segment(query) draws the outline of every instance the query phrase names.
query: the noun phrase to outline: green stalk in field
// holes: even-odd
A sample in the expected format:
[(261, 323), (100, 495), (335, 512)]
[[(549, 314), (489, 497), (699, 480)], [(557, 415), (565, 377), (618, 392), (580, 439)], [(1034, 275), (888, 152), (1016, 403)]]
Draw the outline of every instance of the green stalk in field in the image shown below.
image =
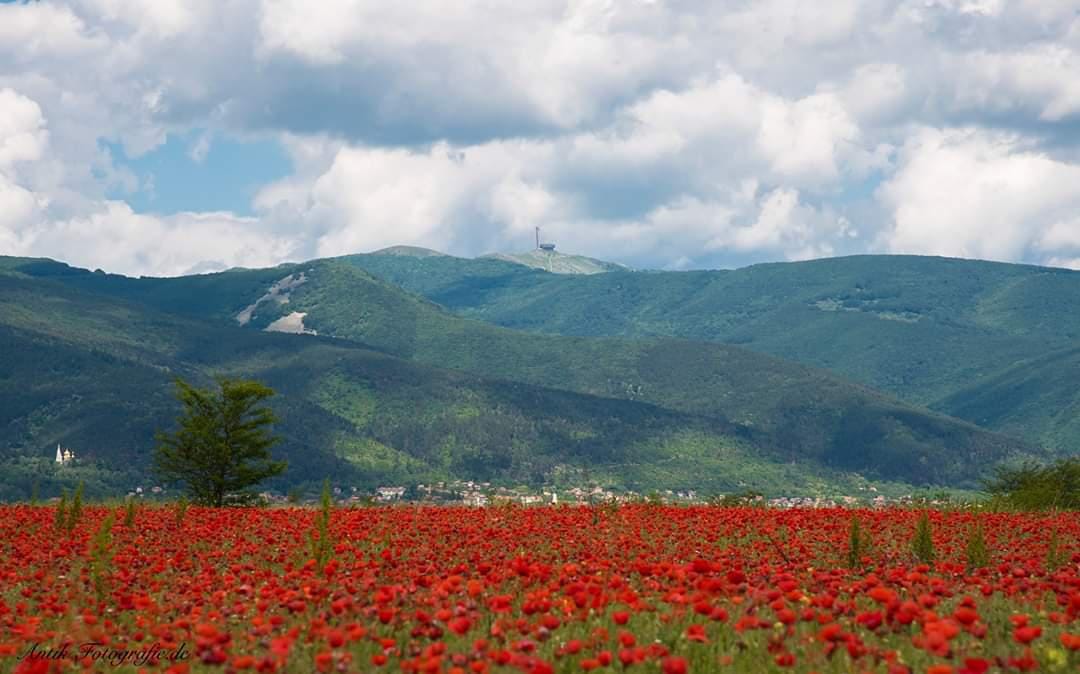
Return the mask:
[(847, 556), (847, 565), (849, 569), (854, 569), (861, 568), (863, 556), (868, 552), (870, 542), (868, 536), (862, 530), (858, 517), (853, 515), (851, 519), (849, 530), (849, 546)]
[(175, 513), (174, 522), (177, 528), (181, 527), (185, 520), (189, 505), (189, 503), (186, 497), (181, 497), (177, 504)]
[(67, 514), (66, 516), (67, 506), (67, 491), (62, 489), (61, 497), (57, 507), (54, 523), (54, 527), (58, 532), (66, 528)]
[(76, 489), (70, 509), (68, 513), (66, 524), (66, 528), (69, 533), (74, 530), (82, 516), (84, 483), (80, 481)]
[(136, 506), (134, 498), (129, 498), (126, 503), (125, 516), (123, 524), (126, 529), (133, 527), (135, 523), (136, 515)]
[(936, 557), (936, 553), (934, 548), (931, 531), (931, 527), (927, 512), (923, 511), (917, 523), (916, 530), (912, 544), (912, 551), (917, 559), (922, 562), (928, 564), (932, 563)]
[(111, 574), (112, 558), (112, 538), (111, 533), (114, 523), (114, 516), (111, 511), (101, 523), (93, 538), (91, 546), (91, 576), (95, 592), (99, 603), (104, 602), (107, 597), (109, 580)]
[(973, 569), (985, 567), (989, 564), (990, 558), (989, 551), (986, 544), (981, 520), (977, 520), (971, 531), (969, 537), (966, 547), (966, 555), (967, 565), (969, 569)]
[(332, 500), (328, 478), (324, 483), (321, 498), (321, 508), (316, 520), (316, 531), (311, 532), (310, 544), (311, 554), (321, 569), (329, 561), (333, 554), (334, 543), (331, 539), (329, 529), (332, 507)]

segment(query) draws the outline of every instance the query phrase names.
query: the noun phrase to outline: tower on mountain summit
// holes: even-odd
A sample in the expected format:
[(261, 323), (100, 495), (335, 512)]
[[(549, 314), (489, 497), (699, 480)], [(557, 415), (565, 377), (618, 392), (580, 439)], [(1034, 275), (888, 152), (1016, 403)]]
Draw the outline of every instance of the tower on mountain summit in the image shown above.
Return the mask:
[(540, 227), (535, 227), (536, 235), (536, 249), (545, 251), (550, 253), (554, 251), (556, 247), (554, 243), (544, 242), (546, 243), (541, 243), (540, 234)]

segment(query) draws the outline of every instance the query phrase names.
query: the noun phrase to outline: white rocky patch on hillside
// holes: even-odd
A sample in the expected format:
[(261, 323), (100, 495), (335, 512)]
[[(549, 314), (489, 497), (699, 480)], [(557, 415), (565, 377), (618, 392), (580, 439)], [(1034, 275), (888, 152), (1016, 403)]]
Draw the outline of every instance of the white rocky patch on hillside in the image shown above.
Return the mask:
[[(290, 300), (290, 296), (292, 291), (307, 281), (307, 277), (303, 271), (298, 274), (292, 274), (274, 283), (264, 295), (236, 315), (237, 322), (242, 326), (246, 325), (250, 322), (259, 306), (265, 302), (273, 301), (281, 305), (287, 304)], [(288, 316), (273, 322), (276, 324)]]
[(306, 334), (317, 335), (315, 330), (306, 328), (304, 325), (305, 312), (293, 312), (274, 321), (265, 328), (264, 331), (271, 332), (280, 332), (294, 334)]

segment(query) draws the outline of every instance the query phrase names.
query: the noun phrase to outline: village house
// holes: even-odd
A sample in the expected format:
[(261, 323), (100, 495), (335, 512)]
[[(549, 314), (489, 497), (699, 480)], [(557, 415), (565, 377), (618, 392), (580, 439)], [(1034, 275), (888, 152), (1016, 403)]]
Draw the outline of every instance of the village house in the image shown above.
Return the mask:
[(385, 502), (396, 500), (400, 500), (404, 495), (406, 488), (402, 486), (394, 486), (392, 487), (378, 487), (376, 490), (376, 501)]
[(465, 505), (475, 507), (482, 507), (487, 505), (489, 500), (487, 496), (483, 493), (478, 491), (471, 491), (465, 493), (463, 497), (463, 501)]

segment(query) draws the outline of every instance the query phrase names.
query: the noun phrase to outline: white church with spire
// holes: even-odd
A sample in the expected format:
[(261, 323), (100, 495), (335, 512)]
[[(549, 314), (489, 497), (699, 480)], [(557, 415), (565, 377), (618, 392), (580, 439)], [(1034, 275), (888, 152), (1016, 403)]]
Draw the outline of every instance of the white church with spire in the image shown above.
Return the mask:
[(76, 459), (74, 451), (69, 448), (62, 448), (58, 442), (56, 453), (55, 462), (58, 464), (62, 465), (70, 463)]

